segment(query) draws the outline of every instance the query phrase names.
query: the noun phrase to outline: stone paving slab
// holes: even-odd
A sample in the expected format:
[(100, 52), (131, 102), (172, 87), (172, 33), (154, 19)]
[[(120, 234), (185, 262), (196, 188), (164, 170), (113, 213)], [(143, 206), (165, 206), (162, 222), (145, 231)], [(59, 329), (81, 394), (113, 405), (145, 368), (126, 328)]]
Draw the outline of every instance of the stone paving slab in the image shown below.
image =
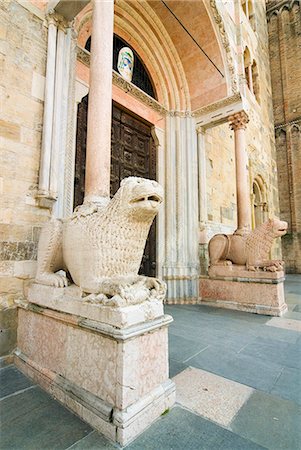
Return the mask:
[(294, 344), (284, 342), (273, 339), (261, 338), (261, 337), (256, 339), (254, 343), (248, 345), (242, 350), (241, 355), (245, 355), (256, 358), (257, 360), (274, 363), (283, 366), (292, 368), (301, 369), (301, 345), (297, 342)]
[(186, 364), (176, 361), (170, 358), (169, 361), (169, 375), (171, 379), (179, 373), (186, 369), (189, 365), (188, 363)]
[(279, 364), (274, 363), (256, 358), (252, 356), (239, 354), (214, 346), (213, 345), (195, 357), (189, 360), (189, 365), (193, 367), (202, 369), (223, 377), (257, 389), (260, 389), (269, 392), (282, 372), (283, 367)]
[(0, 399), (12, 394), (17, 391), (25, 389), (33, 385), (34, 384), (19, 371), (17, 370), (15, 366), (11, 365), (3, 368), (0, 371)]
[[(270, 392), (271, 394), (293, 401), (301, 406), (301, 370), (296, 369), (292, 368), (284, 368), (280, 376)], [(301, 448), (301, 442), (300, 445)]]
[(232, 431), (265, 447), (272, 450), (298, 450), (301, 446), (301, 408), (293, 402), (286, 400), (258, 391), (253, 393), (249, 399), (241, 409), (231, 425)]
[(235, 416), (254, 391), (253, 389), (249, 387), (199, 369), (192, 368), (188, 368), (175, 377), (177, 402), (188, 409), (206, 418), (226, 427), (229, 425)]
[(110, 442), (103, 436), (99, 433), (95, 431), (92, 431), (92, 432), (83, 438), (78, 441), (67, 449), (65, 450), (113, 450), (120, 449), (120, 446), (114, 444)]
[(268, 326), (272, 326), (274, 327), (287, 329), (289, 330), (301, 332), (301, 325), (300, 321), (292, 319), (286, 318), (288, 317), (282, 318), (278, 317), (274, 317), (265, 324)]
[(62, 406), (39, 388), (34, 388), (18, 394), (7, 397), (0, 402), (1, 414), (1, 448), (4, 450), (8, 449), (21, 450), (52, 450), (56, 449), (60, 450), (68, 448), (74, 443), (92, 431), (89, 425), (85, 423)]
[(169, 334), (169, 357), (175, 361), (182, 362), (198, 353), (207, 347), (207, 345), (200, 342), (187, 339), (180, 337), (175, 335)]
[(252, 450), (264, 448), (225, 429), (211, 422), (180, 407), (174, 407), (167, 415), (162, 417), (131, 444), (126, 448), (130, 450), (213, 450), (219, 449), (228, 450)]

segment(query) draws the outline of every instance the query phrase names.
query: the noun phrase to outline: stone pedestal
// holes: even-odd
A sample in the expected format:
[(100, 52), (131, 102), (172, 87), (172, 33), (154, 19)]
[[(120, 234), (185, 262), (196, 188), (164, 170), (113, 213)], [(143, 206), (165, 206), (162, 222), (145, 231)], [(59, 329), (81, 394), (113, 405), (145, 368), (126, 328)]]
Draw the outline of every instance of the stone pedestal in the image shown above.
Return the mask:
[(58, 400), (111, 440), (123, 446), (130, 442), (175, 402), (175, 385), (168, 377), (168, 342), (167, 329), (172, 318), (164, 314), (162, 301), (154, 300), (117, 308), (91, 302), (81, 295), (80, 289), (73, 286), (66, 288), (56, 288), (34, 284), (29, 293), (29, 303), (19, 306), (18, 347), (15, 353), (15, 364), (26, 374), (31, 377)]
[(247, 271), (244, 266), (238, 266), (213, 266), (208, 269), (209, 277), (202, 277), (200, 280), (200, 292), (201, 304), (261, 314), (276, 316), (280, 316), (287, 311), (284, 294), (284, 272), (257, 272)]

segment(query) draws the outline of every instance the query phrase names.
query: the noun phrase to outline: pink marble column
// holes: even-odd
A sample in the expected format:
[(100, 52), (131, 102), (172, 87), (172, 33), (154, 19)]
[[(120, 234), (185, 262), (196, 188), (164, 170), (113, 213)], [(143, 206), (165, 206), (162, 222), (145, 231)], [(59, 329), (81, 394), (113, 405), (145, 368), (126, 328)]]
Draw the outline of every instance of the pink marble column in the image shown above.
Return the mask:
[(92, 35), (91, 50), (90, 73), (90, 82), (88, 112), (87, 139), (86, 162), (85, 195), (85, 202), (90, 202), (105, 203), (109, 200), (110, 192), (110, 172), (111, 150), (111, 121), (112, 99), (112, 74), (113, 40), (114, 0), (93, 0)]
[(248, 163), (248, 158), (246, 149), (245, 134), (246, 126), (249, 120), (247, 114), (243, 111), (229, 117), (230, 125), (231, 129), (234, 130), (235, 142), (236, 179), (237, 203), (237, 227), (236, 234), (243, 234), (249, 230), (251, 226), (251, 211), (250, 196), (248, 180), (248, 171), (247, 167)]

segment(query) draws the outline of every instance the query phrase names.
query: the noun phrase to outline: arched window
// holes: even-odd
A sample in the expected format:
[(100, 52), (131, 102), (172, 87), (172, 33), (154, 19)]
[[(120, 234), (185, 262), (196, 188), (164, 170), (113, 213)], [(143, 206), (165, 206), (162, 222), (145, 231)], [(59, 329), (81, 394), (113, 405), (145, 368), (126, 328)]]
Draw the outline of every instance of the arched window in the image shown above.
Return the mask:
[(249, 47), (245, 47), (243, 58), (244, 58), (244, 65), (245, 77), (247, 84), (248, 87), (251, 92), (253, 92), (252, 76), (251, 63), (251, 59), (250, 52), (248, 48)]
[(252, 67), (252, 76), (253, 92), (255, 96), (258, 103), (260, 103), (260, 89), (259, 80), (258, 69), (257, 64), (255, 60), (253, 60)]
[[(133, 72), (132, 83), (138, 87), (153, 98), (157, 99), (157, 97), (152, 81), (148, 72), (141, 59), (137, 53), (132, 49), (134, 56), (134, 65)], [(115, 34), (114, 33), (113, 50), (113, 70), (118, 71), (117, 67), (118, 57), (119, 51), (124, 47), (131, 47), (128, 43)], [(91, 37), (89, 37), (85, 45), (85, 49), (90, 52), (91, 46)]]
[(262, 178), (259, 174), (253, 181), (252, 190), (252, 224), (253, 228), (255, 228), (263, 223), (267, 220), (268, 216), (268, 211), (266, 197), (266, 187)]
[(249, 21), (251, 26), (254, 32), (256, 30), (255, 19), (255, 17), (253, 3), (251, 0), (242, 0), (241, 3), (241, 5), (245, 15)]

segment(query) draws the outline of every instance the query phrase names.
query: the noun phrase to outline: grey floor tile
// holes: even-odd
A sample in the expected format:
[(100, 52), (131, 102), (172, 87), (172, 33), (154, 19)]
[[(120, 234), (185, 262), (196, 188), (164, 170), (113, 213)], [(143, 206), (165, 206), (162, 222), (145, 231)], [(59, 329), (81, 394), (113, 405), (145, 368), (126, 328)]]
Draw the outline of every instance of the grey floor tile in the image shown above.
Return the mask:
[(299, 304), (295, 306), (293, 310), (295, 312), (301, 313), (301, 305)]
[(257, 338), (254, 342), (248, 345), (242, 350), (241, 354), (251, 356), (258, 359), (266, 361), (270, 361), (283, 366), (292, 368), (301, 369), (301, 347), (298, 343), (292, 344), (274, 339), (266, 338)]
[(117, 444), (115, 445), (107, 440), (105, 437), (95, 431), (93, 431), (88, 435), (83, 438), (71, 446), (70, 450), (116, 450), (116, 448), (120, 448)]
[(252, 450), (263, 448), (256, 444), (237, 435), (219, 426), (185, 410), (179, 407), (174, 407), (166, 416), (162, 417), (156, 422), (131, 444), (126, 449), (131, 450), (199, 450), (205, 449), (208, 450), (226, 449), (230, 450)]
[(271, 389), (270, 393), (277, 396), (293, 401), (301, 406), (301, 370), (296, 369), (292, 368), (284, 368), (279, 378)]
[(0, 398), (6, 397), (6, 396), (19, 391), (27, 388), (34, 384), (27, 378), (18, 370), (17, 370), (15, 366), (9, 366), (0, 370)]
[(278, 341), (281, 341), (293, 344), (296, 343), (300, 334), (296, 331), (293, 331), (270, 326), (262, 326), (257, 329), (256, 333), (258, 337), (274, 339)]
[(189, 365), (193, 367), (200, 368), (240, 383), (259, 389), (269, 392), (275, 383), (282, 371), (282, 366), (268, 361), (264, 361), (247, 355), (237, 354), (230, 350), (226, 351), (225, 347), (217, 347), (211, 346), (195, 357), (189, 360)]
[(201, 342), (190, 340), (183, 337), (176, 336), (169, 332), (169, 354), (170, 358), (174, 360), (174, 361), (183, 362), (203, 349), (208, 345), (206, 343), (202, 344)]
[[(54, 400), (49, 397), (49, 401), (44, 404), (36, 405), (36, 408), (32, 409), (17, 417), (4, 423), (1, 428), (1, 449), (30, 450), (52, 450), (56, 449), (61, 450), (66, 449), (83, 437), (91, 432), (91, 427), (82, 421)], [(14, 396), (5, 400), (13, 400)], [(27, 392), (33, 392), (33, 390)]]
[(32, 412), (37, 410), (37, 409), (53, 402), (50, 396), (37, 386), (34, 386), (33, 388), (17, 394), (12, 396), (7, 397), (0, 401), (1, 419), (2, 426)]
[(186, 364), (180, 363), (182, 362), (175, 361), (170, 358), (169, 361), (169, 377), (172, 378), (184, 370), (188, 367), (189, 367), (188, 363)]
[(295, 403), (266, 394), (262, 392), (255, 392), (241, 409), (230, 426), (234, 432), (267, 448), (273, 450), (283, 449), (294, 450), (300, 449), (301, 437), (301, 409)]

